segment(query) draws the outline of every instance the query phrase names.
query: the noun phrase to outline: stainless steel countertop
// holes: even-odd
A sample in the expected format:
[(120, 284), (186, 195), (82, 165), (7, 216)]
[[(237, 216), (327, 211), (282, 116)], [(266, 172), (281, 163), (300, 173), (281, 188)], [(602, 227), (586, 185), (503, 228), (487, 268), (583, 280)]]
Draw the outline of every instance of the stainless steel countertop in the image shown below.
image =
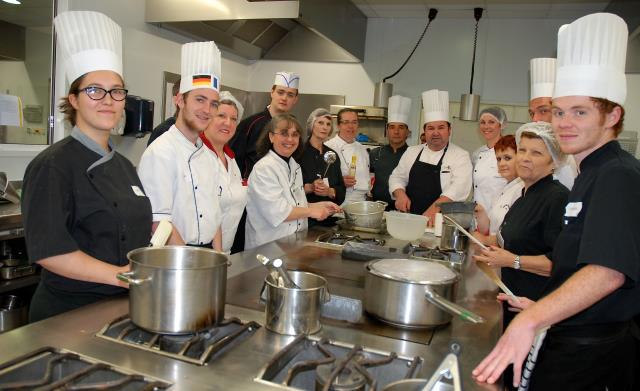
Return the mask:
[[(156, 377), (174, 384), (171, 390), (198, 390), (202, 389), (221, 390), (237, 389), (246, 390), (271, 390), (285, 388), (256, 382), (254, 378), (273, 355), (295, 338), (269, 332), (263, 327), (234, 349), (208, 365), (202, 367), (118, 344), (96, 337), (96, 333), (108, 322), (129, 312), (126, 297), (104, 301), (8, 332), (0, 336), (0, 363), (45, 346), (62, 348), (119, 366)], [(344, 327), (338, 322), (323, 322), (323, 328), (316, 336), (384, 351), (394, 351), (403, 356), (422, 356), (425, 360), (418, 377), (429, 377), (447, 353), (450, 341), (455, 340), (461, 344), (460, 366), (465, 390), (499, 389), (495, 386), (477, 385), (470, 377), (470, 371), (490, 350), (498, 339), (501, 329), (501, 308), (495, 299), (496, 290), (490, 282), (473, 264), (469, 263), (462, 268), (463, 280), (458, 289), (458, 302), (486, 318), (487, 323), (475, 325), (456, 319), (450, 324), (435, 331), (429, 345), (384, 337), (365, 332), (355, 327)], [(363, 262), (342, 260), (338, 251), (330, 257), (323, 251), (323, 258), (314, 262), (311, 258), (320, 250), (311, 242), (319, 232), (312, 229), (230, 257), (233, 265), (228, 270), (229, 280), (228, 290), (232, 295), (244, 288), (238, 282), (246, 282), (244, 289), (252, 293), (260, 289), (260, 282), (254, 281), (257, 267), (262, 268), (255, 259), (256, 252), (273, 257), (284, 256), (298, 263), (290, 263), (292, 268), (321, 268), (332, 262), (343, 270), (355, 293), (359, 289), (357, 271), (363, 267)], [(225, 316), (264, 324), (264, 312), (227, 303)], [(242, 299), (238, 297), (228, 297), (228, 302)]]

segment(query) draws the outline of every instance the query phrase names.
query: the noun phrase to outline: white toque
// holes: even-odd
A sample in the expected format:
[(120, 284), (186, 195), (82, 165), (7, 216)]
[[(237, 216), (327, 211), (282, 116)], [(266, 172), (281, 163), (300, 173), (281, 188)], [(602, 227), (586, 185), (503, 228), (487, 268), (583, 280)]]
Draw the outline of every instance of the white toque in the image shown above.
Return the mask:
[(398, 95), (394, 95), (388, 99), (388, 118), (387, 123), (397, 122), (398, 123), (402, 123), (408, 126), (411, 107), (412, 102), (410, 98)]
[(449, 95), (448, 91), (441, 91), (434, 89), (422, 93), (422, 100), (424, 113), (423, 118), (423, 125), (429, 122), (440, 121), (445, 121), (450, 122), (449, 115)]
[(181, 59), (181, 74), (180, 93), (184, 93), (199, 88), (208, 88), (219, 92), (221, 80), (221, 53), (213, 41), (206, 42), (195, 42), (187, 43), (182, 46)]
[(530, 60), (530, 75), (531, 81), (530, 100), (543, 97), (547, 97), (549, 98), (553, 96), (555, 78), (556, 68), (556, 58), (534, 58)]

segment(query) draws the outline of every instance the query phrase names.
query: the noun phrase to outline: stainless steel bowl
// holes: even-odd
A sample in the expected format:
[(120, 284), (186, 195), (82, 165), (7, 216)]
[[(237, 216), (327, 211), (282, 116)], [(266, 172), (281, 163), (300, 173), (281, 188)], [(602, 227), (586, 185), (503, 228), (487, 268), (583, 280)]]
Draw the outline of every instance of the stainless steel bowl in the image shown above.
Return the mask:
[(387, 203), (383, 201), (358, 201), (349, 203), (343, 206), (343, 209), (347, 222), (353, 226), (367, 228), (380, 228), (382, 224), (383, 214), (387, 205)]

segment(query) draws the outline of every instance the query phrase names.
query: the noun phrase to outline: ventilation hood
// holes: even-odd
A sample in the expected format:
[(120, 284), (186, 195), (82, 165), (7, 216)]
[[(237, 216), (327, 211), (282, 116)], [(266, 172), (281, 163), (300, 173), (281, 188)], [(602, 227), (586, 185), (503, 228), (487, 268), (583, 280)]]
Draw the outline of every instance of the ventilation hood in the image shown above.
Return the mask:
[(197, 40), (212, 40), (223, 49), (250, 60), (266, 59), (280, 60), (348, 62), (363, 62), (364, 56), (367, 18), (350, 0), (178, 0), (146, 0), (146, 21), (162, 28), (182, 34)]

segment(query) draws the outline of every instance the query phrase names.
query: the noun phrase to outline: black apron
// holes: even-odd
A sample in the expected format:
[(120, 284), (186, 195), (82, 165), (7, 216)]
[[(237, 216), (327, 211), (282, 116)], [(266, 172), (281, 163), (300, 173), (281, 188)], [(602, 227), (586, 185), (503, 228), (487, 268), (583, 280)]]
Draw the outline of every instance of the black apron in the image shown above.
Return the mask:
[(448, 148), (448, 143), (440, 159), (436, 165), (425, 163), (419, 160), (424, 149), (419, 153), (410, 170), (408, 184), (406, 188), (406, 193), (411, 201), (410, 213), (415, 214), (421, 214), (425, 212), (442, 193), (440, 177), (440, 173), (443, 160)]

